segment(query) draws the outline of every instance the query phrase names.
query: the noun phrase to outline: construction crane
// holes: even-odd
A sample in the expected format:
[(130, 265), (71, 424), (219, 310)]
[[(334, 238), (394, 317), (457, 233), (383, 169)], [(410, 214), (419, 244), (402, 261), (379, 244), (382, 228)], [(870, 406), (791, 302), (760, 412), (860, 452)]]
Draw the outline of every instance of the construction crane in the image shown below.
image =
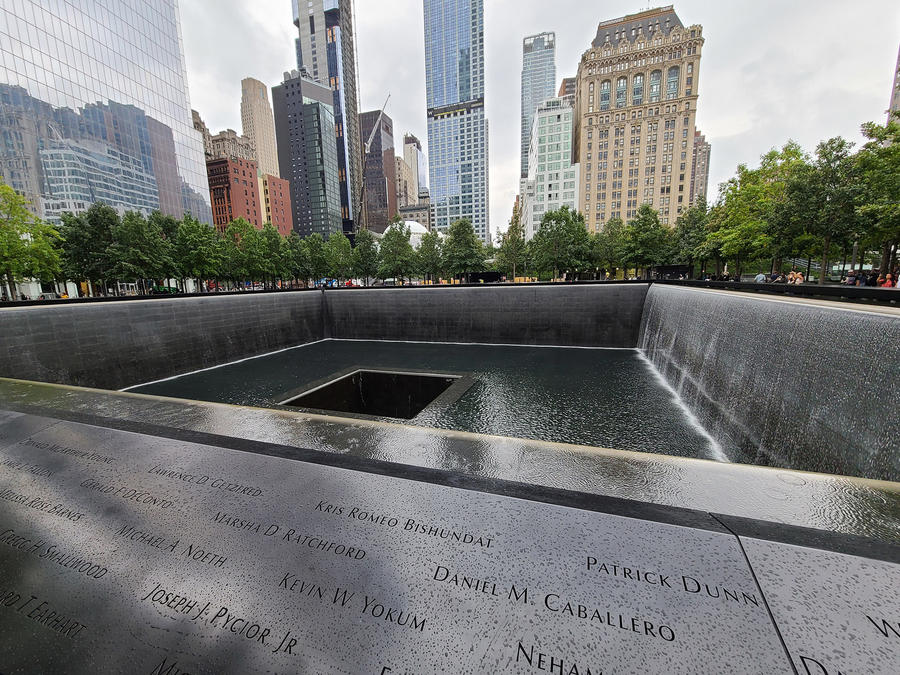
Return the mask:
[(379, 129), (381, 120), (383, 116), (388, 102), (390, 98), (390, 92), (387, 97), (380, 111), (370, 134), (364, 145), (361, 166), (361, 170), (363, 173), (361, 184), (361, 189), (357, 203), (363, 212), (363, 223), (368, 230), (367, 208), (364, 201), (365, 195), (365, 168), (366, 158), (371, 148), (376, 133)]

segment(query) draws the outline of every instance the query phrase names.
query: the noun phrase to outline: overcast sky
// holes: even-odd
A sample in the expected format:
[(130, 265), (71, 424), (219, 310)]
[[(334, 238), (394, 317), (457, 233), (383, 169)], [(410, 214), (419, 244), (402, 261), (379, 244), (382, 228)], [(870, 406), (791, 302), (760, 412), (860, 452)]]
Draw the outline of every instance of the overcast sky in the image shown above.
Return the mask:
[[(738, 163), (755, 163), (760, 155), (792, 138), (811, 151), (819, 140), (838, 135), (860, 142), (859, 124), (868, 120), (884, 122), (900, 40), (900, 3), (893, 0), (683, 0), (674, 6), (684, 25), (702, 24), (706, 41), (701, 62), (697, 124), (712, 144), (710, 190), (732, 175)], [(557, 42), (557, 80), (575, 74), (581, 54), (589, 47), (599, 22), (648, 8), (647, 2), (558, 0), (485, 0), (486, 111), (490, 127), (490, 224), (493, 232), (506, 229), (518, 185), (521, 43), (525, 35), (555, 30)], [(291, 0), (180, 0), (191, 102), (214, 133), (227, 127), (240, 131), (240, 79), (250, 75), (272, 86), (281, 82), (283, 71), (296, 67)], [(392, 95), (386, 111), (394, 121), (395, 143), (402, 143), (402, 134), (409, 130), (427, 144), (422, 0), (355, 0), (360, 100), (360, 112), (381, 107), (388, 92)]]

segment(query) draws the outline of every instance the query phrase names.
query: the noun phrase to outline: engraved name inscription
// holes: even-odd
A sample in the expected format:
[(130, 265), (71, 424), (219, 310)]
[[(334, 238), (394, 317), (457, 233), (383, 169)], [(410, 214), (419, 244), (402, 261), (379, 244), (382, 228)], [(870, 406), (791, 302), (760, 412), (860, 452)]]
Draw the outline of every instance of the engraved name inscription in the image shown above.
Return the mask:
[(463, 531), (430, 523), (426, 523), (410, 518), (397, 517), (390, 514), (381, 513), (354, 506), (344, 506), (332, 504), (326, 501), (319, 501), (314, 508), (315, 511), (340, 516), (344, 516), (363, 523), (391, 528), (400, 528), (405, 531), (458, 543), (485, 548), (490, 548), (493, 541), (493, 537)]
[(154, 465), (147, 473), (164, 477), (172, 480), (233, 493), (256, 497), (263, 495), (263, 489), (236, 483), (220, 477), (214, 477), (204, 474), (196, 474), (177, 468), (165, 468), (159, 465)]
[(0, 490), (0, 499), (14, 503), (55, 516), (67, 519), (72, 522), (78, 522), (85, 514), (70, 508), (62, 504), (46, 500), (40, 497), (35, 497), (17, 492), (11, 489)]
[(65, 550), (54, 544), (48, 544), (43, 540), (37, 540), (23, 534), (18, 534), (14, 529), (7, 529), (0, 532), (0, 543), (25, 552), (48, 562), (53, 562), (61, 566), (93, 579), (99, 579), (106, 575), (108, 569), (75, 554), (67, 554)]
[(164, 537), (148, 531), (138, 529), (130, 525), (123, 525), (115, 534), (120, 537), (154, 548), (158, 549), (194, 562), (220, 568), (224, 567), (227, 561), (227, 557), (208, 550), (193, 542), (182, 544), (180, 538), (171, 541)]
[(595, 557), (587, 555), (586, 569), (604, 575), (638, 583), (643, 583), (662, 589), (670, 589), (674, 591), (757, 607), (761, 607), (760, 602), (755, 593), (751, 593), (730, 589), (685, 575), (663, 574), (657, 571), (651, 571), (600, 561)]
[(80, 486), (86, 489), (108, 494), (141, 504), (157, 507), (163, 509), (169, 508), (174, 504), (173, 500), (166, 499), (155, 495), (150, 492), (124, 486), (118, 486), (114, 484), (106, 484), (90, 478), (81, 482)]
[(362, 560), (366, 555), (365, 549), (326, 539), (322, 537), (303, 533), (297, 529), (283, 525), (275, 524), (265, 525), (261, 523), (222, 512), (218, 512), (213, 518), (213, 522), (228, 527), (254, 533), (281, 543), (287, 542), (311, 549), (316, 552), (329, 553), (350, 558), (354, 560)]
[(0, 462), (0, 466), (8, 469), (33, 475), (37, 477), (47, 478), (53, 476), (53, 471), (41, 466), (13, 459), (5, 459)]
[(30, 437), (19, 442), (19, 445), (23, 445), (33, 447), (55, 453), (106, 464), (111, 464), (115, 462), (116, 458), (100, 454), (95, 452), (76, 449), (71, 447), (48, 442), (36, 441)]
[(278, 585), (280, 589), (310, 598), (324, 604), (339, 608), (357, 610), (366, 618), (386, 622), (400, 628), (405, 628), (416, 631), (424, 632), (427, 619), (409, 611), (393, 607), (374, 596), (366, 594), (358, 594), (347, 589), (335, 586), (330, 588), (305, 580), (293, 573), (285, 573)]
[(0, 589), (0, 606), (22, 615), (35, 623), (69, 638), (76, 639), (86, 627), (84, 623), (67, 615), (56, 608), (48, 601), (42, 600), (37, 596), (20, 592), (13, 588)]
[(530, 667), (535, 670), (564, 675), (603, 675), (602, 671), (574, 661), (571, 657), (554, 654), (549, 654), (535, 649), (534, 645), (525, 646), (522, 642), (518, 642), (516, 653), (516, 662)]

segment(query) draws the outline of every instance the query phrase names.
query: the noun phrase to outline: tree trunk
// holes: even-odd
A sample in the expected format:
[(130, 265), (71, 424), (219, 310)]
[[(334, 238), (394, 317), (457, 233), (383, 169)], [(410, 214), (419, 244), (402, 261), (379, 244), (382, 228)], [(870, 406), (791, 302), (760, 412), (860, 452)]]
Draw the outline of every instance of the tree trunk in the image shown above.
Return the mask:
[(880, 267), (879, 271), (880, 275), (884, 276), (888, 273), (889, 269), (891, 253), (891, 242), (886, 241), (882, 248), (882, 254)]
[(811, 257), (808, 257), (807, 261), (808, 260), (806, 272), (804, 281), (808, 281), (810, 276), (811, 268)]
[[(891, 254), (888, 272), (895, 273), (897, 265), (898, 246), (896, 241), (893, 241), (891, 247)], [(897, 279), (895, 274), (893, 280), (896, 286)]]
[(852, 251), (851, 263), (850, 272), (854, 271), (856, 268), (858, 253), (858, 240), (855, 240), (853, 244)]
[(11, 301), (17, 300), (16, 293), (16, 286), (12, 274), (11, 269), (8, 268), (6, 271), (5, 277), (8, 288), (8, 296)]
[(820, 274), (818, 281), (818, 285), (824, 285), (825, 281), (825, 277), (829, 270), (828, 263), (828, 259), (831, 236), (826, 234), (823, 245), (823, 250)]

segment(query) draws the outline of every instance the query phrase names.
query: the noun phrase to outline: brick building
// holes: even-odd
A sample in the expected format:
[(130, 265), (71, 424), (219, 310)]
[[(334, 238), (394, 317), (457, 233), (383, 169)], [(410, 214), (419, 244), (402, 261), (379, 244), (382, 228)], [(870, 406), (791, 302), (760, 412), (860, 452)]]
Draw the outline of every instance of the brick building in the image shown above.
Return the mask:
[(257, 165), (255, 161), (237, 158), (216, 158), (206, 162), (213, 214), (213, 222), (218, 231), (223, 231), (232, 220), (243, 218), (260, 230), (264, 222), (264, 213), (260, 207), (257, 179)]

